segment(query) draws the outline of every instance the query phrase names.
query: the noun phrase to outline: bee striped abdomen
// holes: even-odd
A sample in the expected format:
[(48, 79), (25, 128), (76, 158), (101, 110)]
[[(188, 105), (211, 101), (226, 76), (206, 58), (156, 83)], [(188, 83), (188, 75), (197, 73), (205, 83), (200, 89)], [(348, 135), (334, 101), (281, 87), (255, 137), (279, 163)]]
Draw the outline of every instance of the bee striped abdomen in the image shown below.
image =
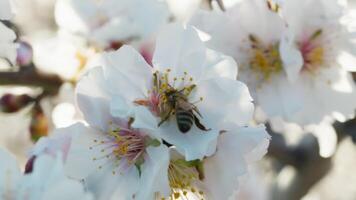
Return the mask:
[(178, 127), (181, 132), (184, 133), (188, 132), (191, 128), (194, 122), (194, 114), (190, 111), (183, 110), (181, 109), (177, 109), (176, 112), (176, 118)]

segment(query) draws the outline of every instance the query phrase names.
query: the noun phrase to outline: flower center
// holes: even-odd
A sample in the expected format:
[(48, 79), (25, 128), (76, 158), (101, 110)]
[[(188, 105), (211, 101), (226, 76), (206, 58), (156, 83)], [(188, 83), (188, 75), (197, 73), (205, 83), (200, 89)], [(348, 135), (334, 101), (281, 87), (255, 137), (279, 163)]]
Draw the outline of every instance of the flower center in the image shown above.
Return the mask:
[(94, 150), (99, 153), (98, 157), (93, 157), (93, 161), (97, 161), (101, 164), (97, 167), (100, 169), (106, 164), (113, 164), (114, 166), (113, 174), (116, 174), (116, 170), (120, 171), (132, 166), (132, 165), (136, 165), (138, 168), (144, 161), (144, 155), (148, 142), (152, 140), (145, 136), (137, 130), (123, 127), (115, 127), (117, 128), (112, 128), (103, 140), (94, 140), (95, 145), (88, 148), (91, 150)]
[(250, 34), (249, 38), (251, 46), (251, 50), (250, 65), (251, 69), (261, 75), (264, 80), (266, 80), (270, 79), (271, 75), (274, 74), (278, 73), (282, 71), (282, 62), (280, 56), (279, 50), (278, 48), (279, 44), (277, 43), (266, 46), (261, 43), (255, 36), (251, 35)]
[(201, 124), (197, 116), (197, 115), (201, 117), (198, 109), (195, 104), (200, 103), (203, 99), (201, 96), (198, 101), (193, 102), (189, 102), (188, 98), (197, 85), (193, 84), (193, 78), (188, 76), (188, 72), (184, 72), (184, 76), (180, 78), (174, 77), (172, 79), (169, 78), (170, 68), (164, 73), (155, 72), (153, 75), (153, 86), (151, 91), (148, 91), (148, 97), (145, 99), (138, 99), (133, 102), (136, 104), (145, 106), (149, 108), (151, 112), (161, 119), (158, 125), (159, 126), (170, 119), (172, 115), (175, 116), (179, 130), (184, 133), (188, 132), (194, 124), (200, 129), (206, 131), (208, 130)]
[(171, 194), (168, 198), (160, 197), (159, 196), (155, 199), (163, 200), (189, 199), (191, 199), (187, 197), (191, 197), (194, 199), (201, 200), (205, 200), (205, 195), (203, 191), (198, 189), (196, 185), (200, 180), (201, 175), (196, 165), (196, 161), (188, 162), (182, 159), (178, 159), (176, 160), (171, 160), (168, 169), (168, 177), (171, 190)]
[(322, 34), (322, 30), (320, 29), (316, 31), (308, 38), (299, 43), (299, 47), (303, 57), (304, 62), (303, 69), (312, 72), (319, 68), (324, 62), (324, 57), (325, 53), (324, 49), (321, 45), (320, 42), (320, 38)]

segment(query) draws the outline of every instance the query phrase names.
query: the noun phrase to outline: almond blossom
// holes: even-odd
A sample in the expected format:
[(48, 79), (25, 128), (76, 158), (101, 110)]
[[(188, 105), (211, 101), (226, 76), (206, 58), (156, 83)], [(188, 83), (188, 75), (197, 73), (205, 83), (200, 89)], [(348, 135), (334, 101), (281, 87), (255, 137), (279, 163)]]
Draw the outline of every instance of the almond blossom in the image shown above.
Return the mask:
[(140, 41), (149, 37), (153, 34), (164, 24), (168, 21), (169, 13), (166, 3), (156, 0), (122, 0), (118, 1), (114, 0), (106, 0), (102, 1), (92, 0), (59, 0), (56, 5), (55, 15), (57, 23), (61, 29), (68, 31), (72, 33), (82, 35), (97, 47), (104, 49), (109, 48), (115, 49), (119, 48), (122, 44), (129, 43), (136, 41)]
[(83, 187), (80, 182), (68, 179), (64, 174), (62, 161), (59, 157), (55, 158), (45, 155), (37, 157), (33, 167), (32, 172), (24, 175), (21, 172), (15, 159), (9, 153), (2, 149), (0, 149), (0, 199), (23, 200), (41, 200), (52, 199), (56, 200), (62, 199), (73, 200), (78, 199), (89, 200), (93, 199), (91, 194), (85, 192)]
[[(132, 127), (136, 119), (132, 118), (118, 118), (111, 115), (110, 110), (110, 97), (108, 93), (102, 89), (105, 82), (102, 68), (96, 67), (91, 70), (87, 75), (82, 78), (77, 87), (77, 103), (89, 127), (82, 124), (77, 124), (61, 130), (62, 134), (58, 133), (58, 140), (53, 142), (60, 143), (59, 148), (66, 154), (64, 158), (66, 162), (65, 168), (66, 173), (69, 177), (84, 181), (88, 189), (94, 193), (97, 199), (109, 199), (116, 188), (122, 189), (121, 198), (125, 199), (129, 199), (139, 191), (142, 196), (150, 195), (141, 189), (137, 187), (140, 182), (147, 186), (152, 180), (152, 176), (145, 174), (148, 173), (152, 174), (155, 169), (159, 174), (160, 165), (165, 165), (165, 160), (168, 160), (168, 148), (163, 144), (156, 131)], [(48, 145), (48, 141), (54, 140), (54, 138), (42, 143), (42, 147), (37, 150), (42, 153), (45, 148), (52, 152), (53, 145)], [(164, 191), (164, 180), (158, 191)], [(127, 185), (126, 181), (131, 181)], [(150, 199), (150, 197), (146, 197), (145, 199)], [(70, 143), (69, 147), (66, 145)]]
[[(200, 12), (190, 22), (212, 37), (206, 42), (209, 47), (223, 52), (234, 57), (238, 63), (240, 68), (239, 79), (247, 83), (256, 102), (262, 112), (266, 114), (267, 119), (275, 117), (282, 117), (285, 121), (295, 122), (301, 125), (313, 124), (321, 122), (325, 116), (333, 116), (343, 120), (353, 116), (356, 105), (352, 102), (355, 97), (355, 87), (347, 68), (352, 65), (344, 65), (340, 56), (347, 56), (352, 59), (352, 54), (347, 54), (353, 47), (345, 27), (340, 21), (343, 11), (336, 1), (321, 0), (317, 1), (293, 1), (282, 1), (279, 14), (269, 8), (264, 0), (240, 1), (225, 14)], [(304, 11), (298, 13), (299, 9)]]
[[(233, 118), (237, 124), (241, 126), (247, 125), (253, 113), (253, 106), (248, 90), (244, 84), (235, 80), (237, 73), (236, 64), (232, 59), (214, 51), (205, 48), (196, 31), (191, 27), (184, 28), (178, 25), (170, 25), (159, 35), (153, 60), (153, 68), (147, 64), (141, 56), (132, 47), (124, 46), (115, 52), (105, 53), (103, 57), (102, 78), (101, 91), (109, 91), (111, 100), (110, 112), (113, 116), (123, 118), (129, 116), (134, 118), (133, 127), (155, 130), (158, 128), (158, 134), (160, 138), (173, 145), (189, 160), (200, 158), (206, 155), (211, 155), (215, 150), (216, 139), (225, 121)], [(178, 127), (174, 106), (170, 102), (173, 97), (181, 99), (183, 106), (191, 108), (192, 119), (186, 127)], [(91, 91), (92, 96), (80, 92), (78, 97), (87, 96), (91, 99), (99, 95)]]

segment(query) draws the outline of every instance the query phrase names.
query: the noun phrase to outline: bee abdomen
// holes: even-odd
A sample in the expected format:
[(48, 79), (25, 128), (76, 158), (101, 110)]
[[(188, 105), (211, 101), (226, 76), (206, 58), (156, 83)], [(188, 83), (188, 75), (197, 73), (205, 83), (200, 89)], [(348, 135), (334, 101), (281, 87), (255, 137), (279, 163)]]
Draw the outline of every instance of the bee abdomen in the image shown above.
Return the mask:
[(194, 122), (194, 116), (192, 112), (188, 111), (181, 110), (177, 110), (176, 113), (176, 118), (178, 127), (181, 132), (184, 133), (188, 132), (191, 128)]

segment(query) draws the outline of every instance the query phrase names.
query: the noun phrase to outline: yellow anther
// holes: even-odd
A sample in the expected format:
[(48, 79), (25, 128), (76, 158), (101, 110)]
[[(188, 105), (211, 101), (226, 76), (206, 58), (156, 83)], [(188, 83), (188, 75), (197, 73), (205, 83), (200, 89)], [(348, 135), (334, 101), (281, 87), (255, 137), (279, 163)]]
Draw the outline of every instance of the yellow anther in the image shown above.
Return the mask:
[(177, 199), (180, 197), (180, 193), (177, 192), (173, 194), (174, 198)]

